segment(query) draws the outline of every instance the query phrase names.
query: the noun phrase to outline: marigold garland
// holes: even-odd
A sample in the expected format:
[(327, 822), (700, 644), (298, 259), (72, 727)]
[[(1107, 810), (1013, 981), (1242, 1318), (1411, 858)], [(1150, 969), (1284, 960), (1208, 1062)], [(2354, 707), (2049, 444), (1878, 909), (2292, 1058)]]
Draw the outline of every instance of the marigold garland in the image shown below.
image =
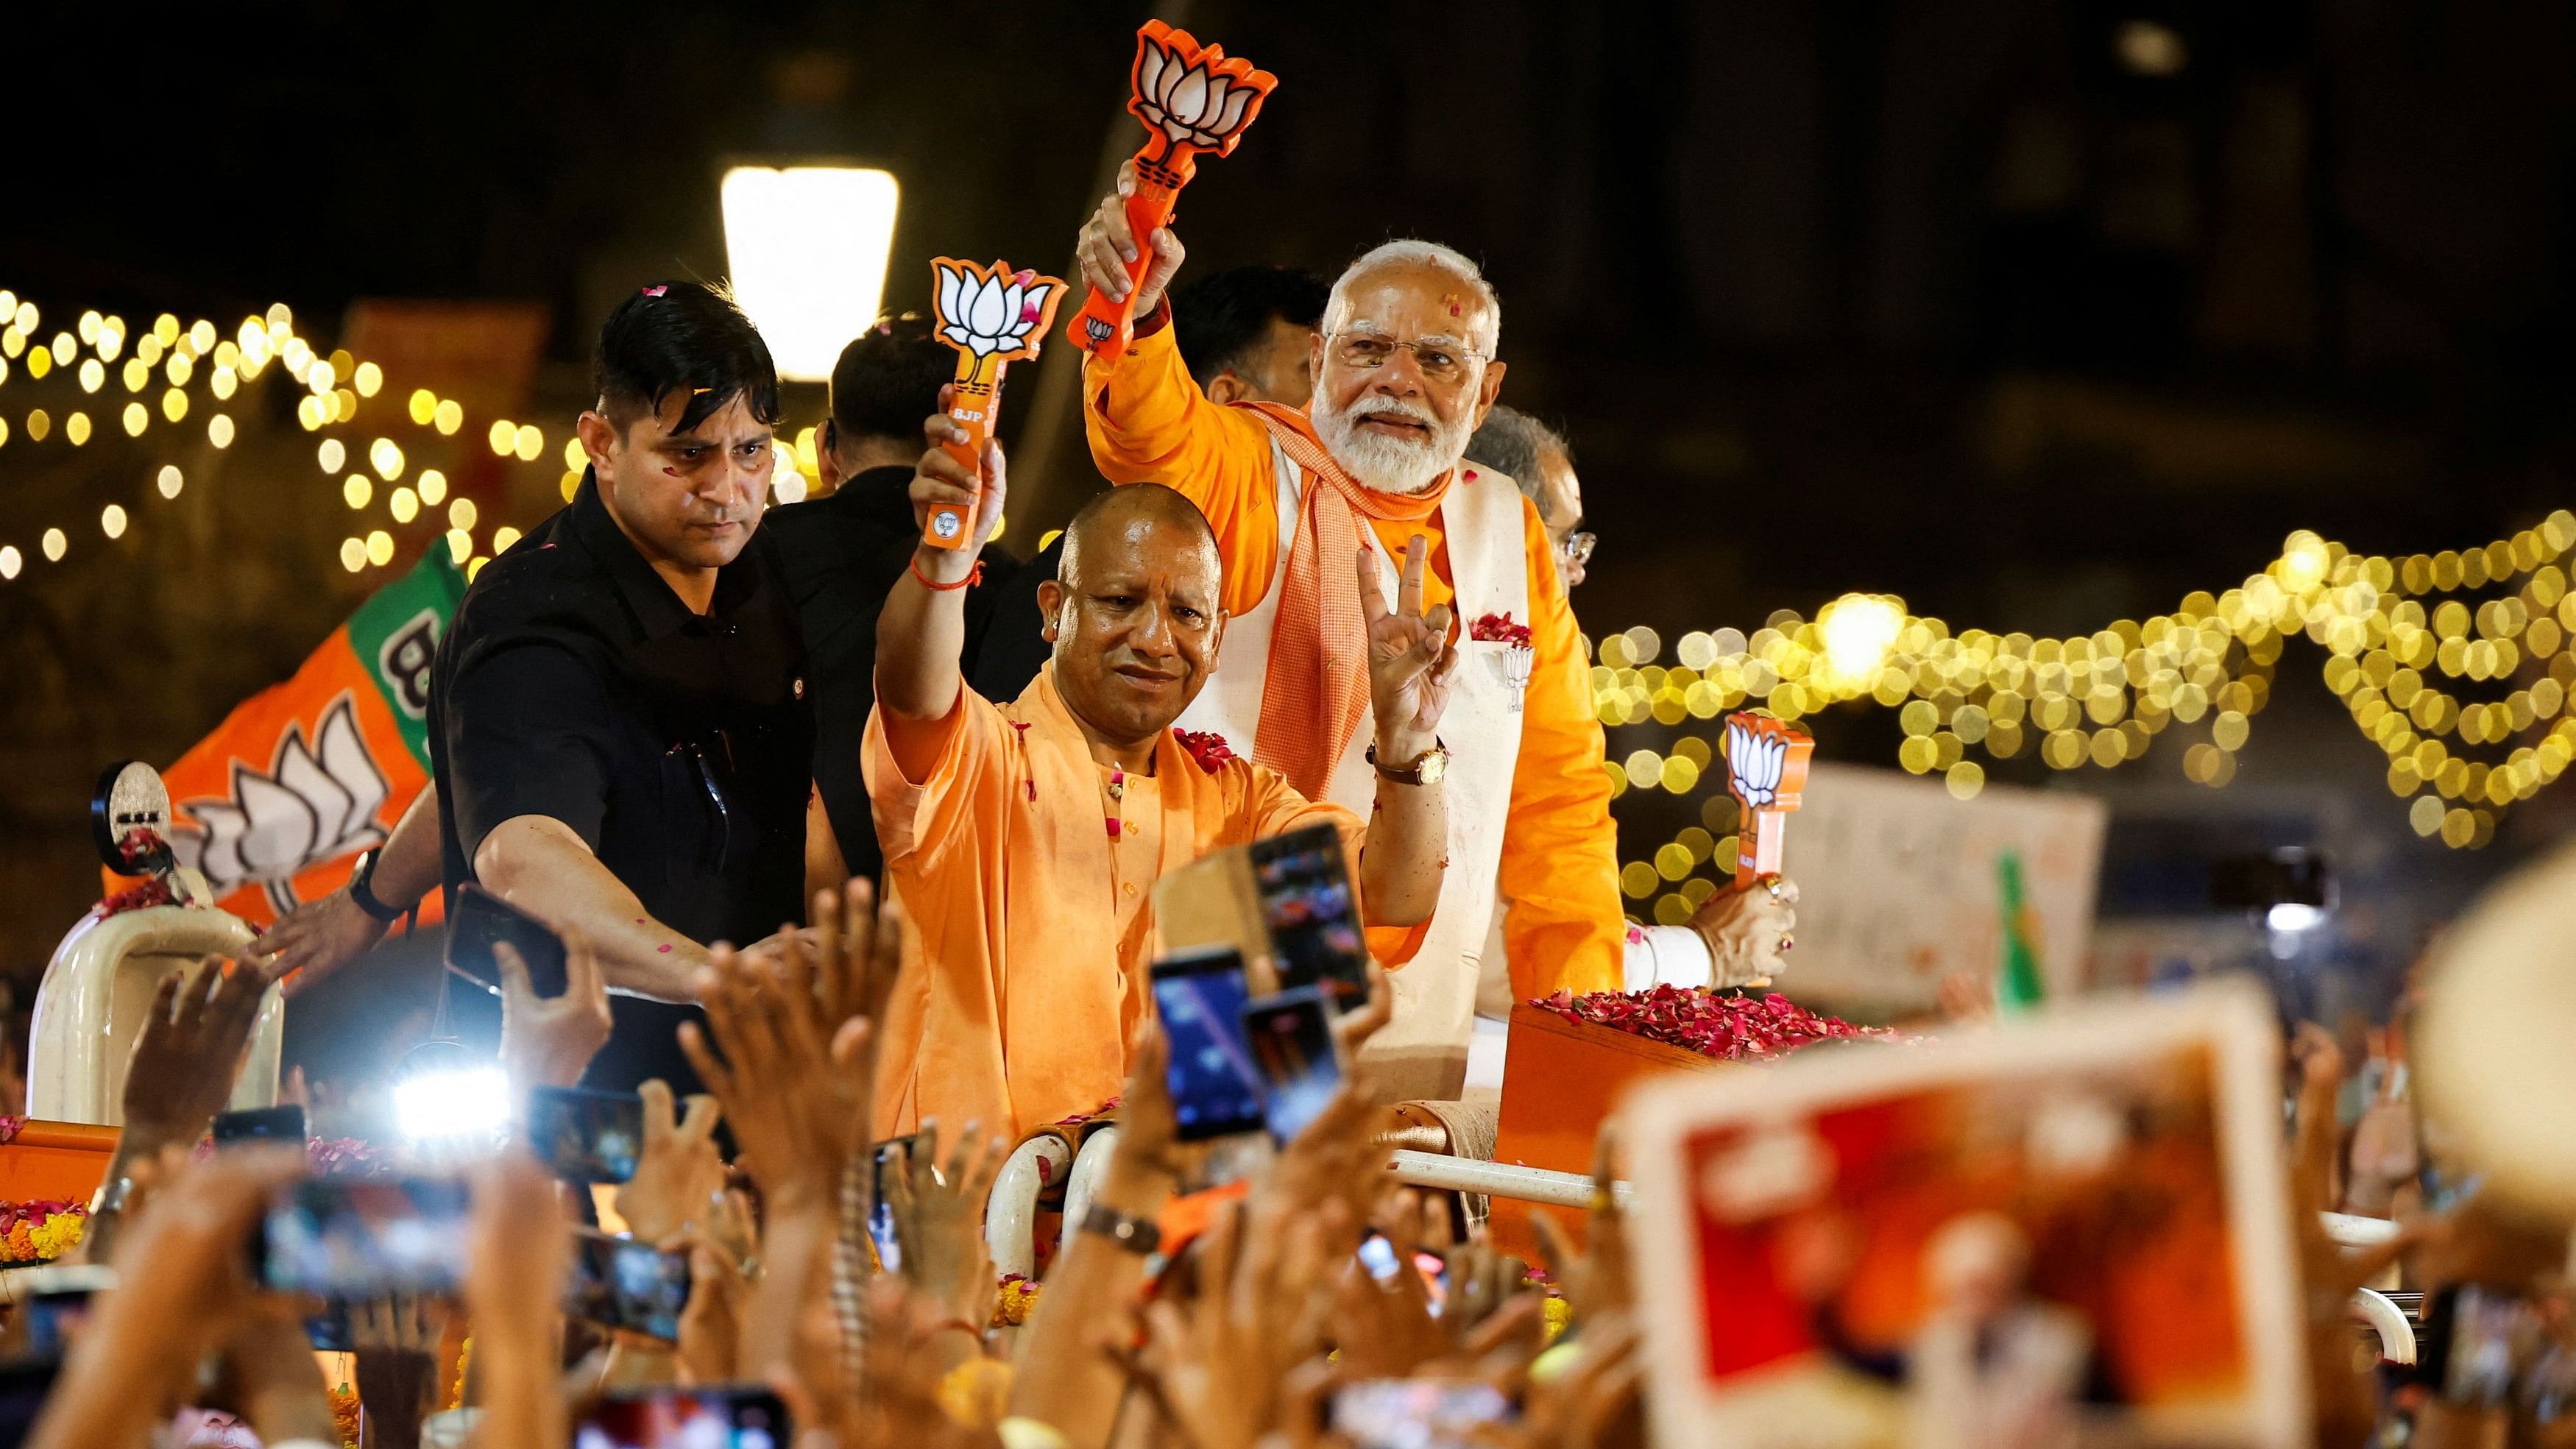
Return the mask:
[(25, 1202), (0, 1203), (0, 1263), (21, 1264), (52, 1261), (72, 1251), (83, 1240), (87, 1205), (63, 1200), (34, 1200)]
[(1041, 1289), (1039, 1284), (1020, 1274), (1006, 1274), (1001, 1277), (991, 1325), (997, 1327), (1023, 1325), (1035, 1309)]

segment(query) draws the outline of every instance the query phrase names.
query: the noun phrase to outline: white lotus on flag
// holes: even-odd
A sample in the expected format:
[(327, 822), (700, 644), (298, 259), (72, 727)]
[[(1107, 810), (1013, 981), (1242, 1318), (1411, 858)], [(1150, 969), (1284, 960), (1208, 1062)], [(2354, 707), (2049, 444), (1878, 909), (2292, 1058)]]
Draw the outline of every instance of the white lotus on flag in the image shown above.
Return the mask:
[(218, 898), (246, 883), (262, 884), (281, 915), (296, 904), (292, 879), (312, 866), (382, 843), (385, 837), (376, 821), (389, 793), (389, 783), (368, 752), (354, 715), (354, 700), (344, 693), (326, 712), (310, 746), (300, 728), (287, 728), (267, 774), (235, 762), (230, 799), (189, 799), (183, 808), (199, 827), (172, 826), (172, 850), (181, 864), (202, 871)]
[(1727, 756), (1733, 791), (1749, 809), (1763, 809), (1775, 804), (1785, 765), (1788, 741), (1776, 735), (1763, 734), (1731, 721), (1726, 726)]

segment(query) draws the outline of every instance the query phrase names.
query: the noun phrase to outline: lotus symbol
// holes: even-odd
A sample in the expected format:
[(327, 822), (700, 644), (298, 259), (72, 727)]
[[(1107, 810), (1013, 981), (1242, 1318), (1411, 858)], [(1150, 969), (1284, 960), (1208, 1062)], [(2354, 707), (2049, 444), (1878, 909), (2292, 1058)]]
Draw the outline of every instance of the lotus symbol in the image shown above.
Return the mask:
[(1725, 729), (1726, 749), (1733, 791), (1749, 809), (1767, 809), (1775, 803), (1785, 767), (1788, 741), (1783, 737), (1754, 730), (1730, 719)]
[(287, 726), (267, 774), (235, 761), (230, 798), (189, 799), (183, 807), (199, 827), (174, 826), (172, 846), (181, 864), (203, 871), (218, 898), (250, 882), (263, 886), (280, 915), (295, 906), (292, 878), (311, 867), (384, 842), (385, 835), (375, 822), (389, 794), (389, 784), (369, 753), (355, 721), (353, 697), (345, 693), (327, 709), (310, 746), (298, 725)]
[(1227, 154), (1253, 118), (1276, 79), (1240, 58), (1226, 58), (1220, 45), (1201, 47), (1187, 34), (1150, 21), (1140, 33), (1131, 107), (1171, 147), (1183, 146)]
[(1029, 340), (1040, 331), (1051, 308), (1051, 299), (1063, 283), (1025, 271), (1007, 273), (998, 265), (987, 274), (971, 264), (943, 259), (934, 265), (938, 275), (937, 303), (943, 337), (981, 360), (992, 356), (1017, 357), (1034, 350)]

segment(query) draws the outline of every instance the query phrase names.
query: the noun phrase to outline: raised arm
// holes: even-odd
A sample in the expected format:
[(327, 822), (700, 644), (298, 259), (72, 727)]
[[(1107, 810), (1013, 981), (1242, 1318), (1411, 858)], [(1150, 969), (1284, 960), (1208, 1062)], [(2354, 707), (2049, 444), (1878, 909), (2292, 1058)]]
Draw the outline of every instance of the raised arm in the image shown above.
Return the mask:
[(1424, 612), (1422, 600), (1428, 549), (1418, 534), (1408, 544), (1395, 609), (1387, 609), (1373, 553), (1364, 548), (1358, 553), (1359, 589), (1369, 637), (1369, 667), (1378, 783), (1359, 874), (1368, 920), (1376, 925), (1411, 926), (1429, 919), (1437, 904), (1446, 867), (1447, 834), (1444, 787), (1423, 761), (1437, 746), (1437, 727), (1446, 707), (1459, 653), (1448, 645), (1451, 611), (1446, 605)]
[(707, 948), (652, 918), (637, 895), (595, 856), (584, 839), (563, 821), (547, 815), (522, 815), (504, 821), (485, 835), (474, 851), (474, 872), (482, 885), (568, 937), (576, 935), (589, 944), (609, 985), (664, 1001), (694, 1001), (694, 975), (708, 963)]
[(964, 429), (940, 413), (924, 424), (928, 443), (909, 491), (917, 523), (926, 521), (933, 508), (946, 503), (966, 509), (973, 520), (970, 545), (952, 550), (918, 544), (907, 572), (897, 580), (879, 617), (876, 665), (876, 706), (895, 762), (908, 778), (918, 782), (933, 768), (963, 692), (961, 658), (966, 638), (966, 590), (980, 550), (995, 532), (1007, 500), (1006, 464), (998, 441), (986, 444), (981, 495), (967, 469), (941, 445), (966, 438)]
[[(369, 912), (357, 901), (358, 877), (322, 898), (300, 905), (262, 932), (251, 953), (266, 960), (268, 972), (282, 980), (288, 997), (302, 992), (372, 948), (385, 934), (392, 920)], [(368, 895), (381, 910), (397, 912), (411, 908), (440, 884), (439, 813), (435, 787), (421, 789), (375, 856), (371, 873), (363, 881)]]

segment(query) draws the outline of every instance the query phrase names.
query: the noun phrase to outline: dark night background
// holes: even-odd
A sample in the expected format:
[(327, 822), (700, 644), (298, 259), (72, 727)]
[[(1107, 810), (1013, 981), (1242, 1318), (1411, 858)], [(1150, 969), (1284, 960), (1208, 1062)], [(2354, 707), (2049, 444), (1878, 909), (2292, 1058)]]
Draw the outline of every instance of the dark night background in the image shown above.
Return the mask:
[[(656, 275), (724, 273), (715, 180), (726, 161), (834, 156), (892, 169), (903, 185), (888, 301), (919, 307), (938, 252), (1059, 268), (1096, 186), (1106, 137), (1127, 151), (1142, 134), (1120, 110), (1135, 24), (1159, 12), (1279, 74), (1281, 88), (1234, 157), (1205, 165), (1179, 216), (1195, 269), (1277, 260), (1326, 270), (1387, 235), (1428, 235), (1480, 257), (1506, 299), (1507, 399), (1568, 426), (1601, 552), (1575, 602), (1589, 629), (1751, 627), (1851, 589), (1900, 592), (1918, 611), (1999, 630), (2087, 631), (2241, 581), (2302, 526), (2370, 552), (2483, 544), (2576, 499), (2571, 375), (2576, 16), (2563, 3), (1785, 0), (1289, 5), (1209, 2), (1178, 9), (1102, 3), (520, 6), (251, 3), (153, 10), (19, 4), (0, 25), (18, 82), (0, 164), (16, 204), (0, 230), (0, 283), (46, 307), (46, 334), (85, 308), (237, 321), (281, 298), (323, 340), (356, 298), (517, 299), (543, 305), (551, 331), (529, 414), (557, 435), (579, 405), (586, 342), (611, 301)], [(24, 547), (56, 521), (85, 541), (70, 560), (0, 585), (0, 962), (24, 987), (96, 890), (80, 813), (97, 765), (127, 754), (167, 762), (251, 690), (285, 675), (370, 587), (331, 557), (345, 525), (278, 388), (266, 427), (295, 467), (260, 473), (246, 445), (164, 525), (137, 498), (153, 442), (0, 449), (0, 534)], [(2469, 857), (2414, 838), (2369, 746), (2316, 681), (2320, 651), (2295, 641), (2235, 785), (2217, 794), (2183, 784), (2170, 741), (2144, 763), (2059, 781), (2117, 801), (2110, 910), (2159, 820), (2330, 846), (2394, 893), (2352, 949), (2384, 967), (2465, 888), (2560, 830), (2563, 788), (2511, 814), (2498, 848)], [(1077, 452), (1022, 454), (1016, 538), (1060, 519), (1096, 481)], [(1824, 757), (1891, 763), (1893, 714), (1853, 709), (1820, 722)], [(558, 464), (505, 485), (521, 527), (544, 514)], [(2123, 57), (2141, 20), (2181, 41), (2178, 69)], [(94, 519), (112, 496), (137, 509), (136, 530), (107, 546)], [(1009, 425), (1040, 431), (1032, 378)], [(2050, 773), (2025, 757), (1995, 777), (2037, 784)], [(1670, 735), (1614, 731), (1614, 755)]]

